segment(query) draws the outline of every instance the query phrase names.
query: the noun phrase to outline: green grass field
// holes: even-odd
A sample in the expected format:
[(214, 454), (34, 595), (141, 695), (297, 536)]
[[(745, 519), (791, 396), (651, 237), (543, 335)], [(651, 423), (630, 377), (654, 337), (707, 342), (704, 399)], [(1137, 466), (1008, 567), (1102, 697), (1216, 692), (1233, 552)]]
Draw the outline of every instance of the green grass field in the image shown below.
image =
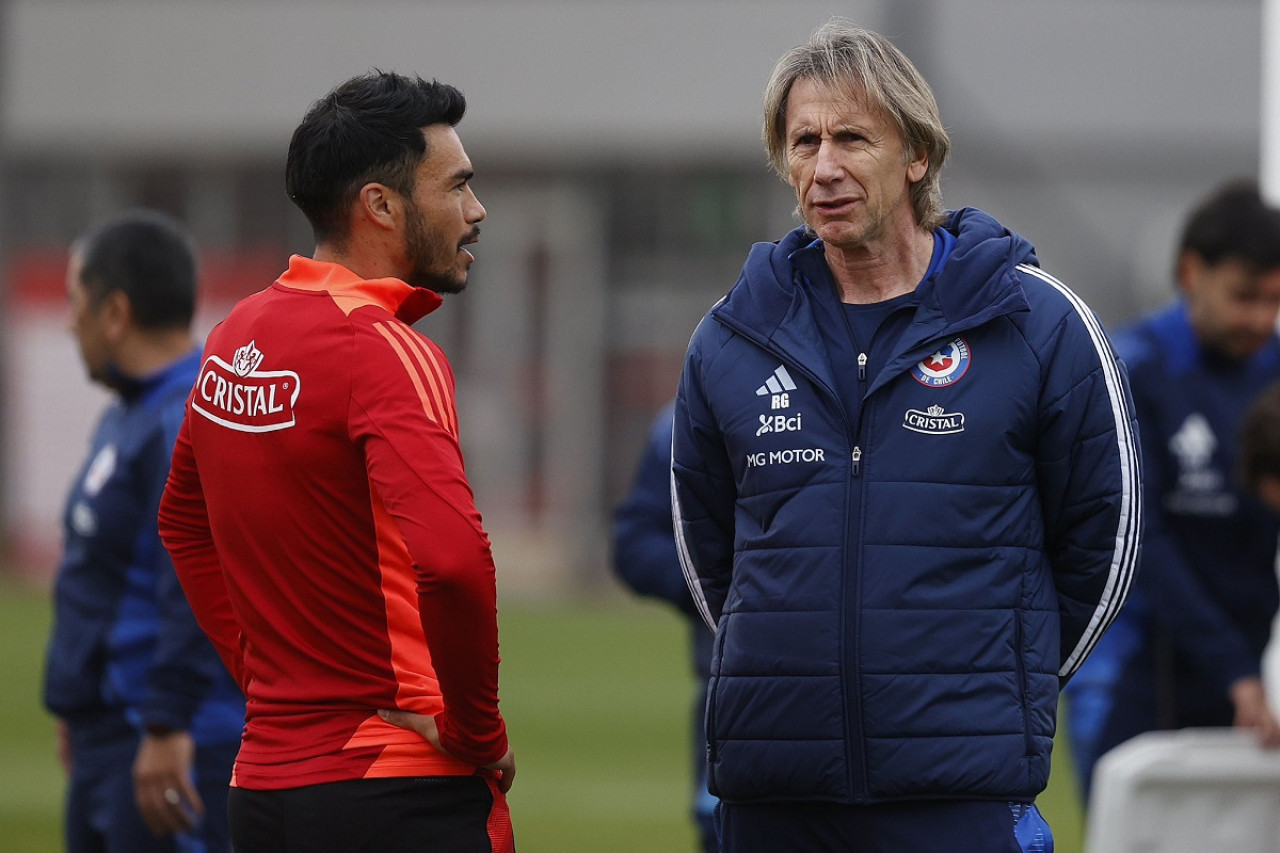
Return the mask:
[[(694, 850), (694, 834), (687, 816), (690, 798), (689, 715), (693, 684), (686, 651), (686, 629), (680, 618), (659, 605), (630, 600), (621, 595), (600, 600), (540, 605), (507, 603), (501, 608), (503, 704), (518, 762), (518, 776), (510, 800), (520, 853), (583, 853), (605, 849), (615, 853), (681, 853)], [(50, 622), (47, 595), (0, 576), (0, 672), (4, 673), (6, 690), (0, 693), (0, 848), (21, 853), (51, 853), (61, 850), (59, 827), (63, 779), (54, 754), (53, 726), (39, 705), (40, 666)], [(1039, 804), (1055, 831), (1058, 853), (1080, 853), (1081, 819), (1063, 746), (1055, 751), (1055, 776)]]

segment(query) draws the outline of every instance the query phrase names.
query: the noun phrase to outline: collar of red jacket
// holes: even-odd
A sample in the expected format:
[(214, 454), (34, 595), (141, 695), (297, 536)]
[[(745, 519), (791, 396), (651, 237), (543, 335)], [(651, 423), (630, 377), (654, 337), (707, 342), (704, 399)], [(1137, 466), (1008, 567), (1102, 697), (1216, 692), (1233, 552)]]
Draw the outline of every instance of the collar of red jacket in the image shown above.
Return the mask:
[(277, 281), (278, 285), (299, 290), (325, 292), (348, 314), (359, 307), (372, 304), (382, 307), (404, 323), (412, 324), (440, 306), (444, 300), (436, 293), (428, 289), (414, 287), (397, 278), (362, 279), (356, 273), (338, 264), (316, 260), (294, 254), (290, 259), (289, 268)]

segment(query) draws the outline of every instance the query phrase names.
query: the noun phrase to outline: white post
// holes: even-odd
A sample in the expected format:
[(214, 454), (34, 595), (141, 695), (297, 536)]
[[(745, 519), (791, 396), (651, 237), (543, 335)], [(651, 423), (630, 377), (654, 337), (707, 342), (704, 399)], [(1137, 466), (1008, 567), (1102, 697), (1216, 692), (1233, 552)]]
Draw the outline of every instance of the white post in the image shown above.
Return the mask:
[(1260, 188), (1264, 196), (1273, 203), (1280, 203), (1280, 0), (1262, 0), (1261, 32), (1262, 42), (1260, 78), (1261, 82), (1260, 158), (1259, 171)]

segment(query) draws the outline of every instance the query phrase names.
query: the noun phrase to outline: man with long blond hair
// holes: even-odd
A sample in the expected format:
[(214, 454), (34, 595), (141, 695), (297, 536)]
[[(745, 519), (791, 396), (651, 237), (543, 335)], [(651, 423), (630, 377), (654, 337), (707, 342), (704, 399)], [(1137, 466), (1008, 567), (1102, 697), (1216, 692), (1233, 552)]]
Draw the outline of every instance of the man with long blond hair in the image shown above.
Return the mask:
[(944, 211), (937, 184), (950, 145), (929, 87), (907, 58), (885, 38), (837, 19), (779, 60), (765, 93), (764, 134), (772, 165), (795, 191), (803, 224), (777, 242), (753, 246), (738, 282), (694, 331), (673, 416), (673, 501), (679, 550), (696, 603), (716, 634), (707, 715), (709, 791), (718, 796), (726, 852), (957, 850), (984, 853), (1051, 850), (1052, 835), (1033, 803), (1048, 781), (1059, 686), (1084, 660), (1125, 601), (1140, 543), (1139, 463), (1127, 380), (1095, 315), (1069, 288), (1041, 269), (1031, 244), (979, 210)]

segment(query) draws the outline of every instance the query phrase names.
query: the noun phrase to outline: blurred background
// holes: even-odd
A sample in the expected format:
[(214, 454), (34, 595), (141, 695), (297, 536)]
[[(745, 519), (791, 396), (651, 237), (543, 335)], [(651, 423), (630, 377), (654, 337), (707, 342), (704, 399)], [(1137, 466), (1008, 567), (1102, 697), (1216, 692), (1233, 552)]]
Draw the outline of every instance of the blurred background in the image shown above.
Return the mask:
[[(495, 549), (504, 608), (504, 703), (520, 749), (518, 707), (546, 704), (549, 717), (579, 713), (562, 655), (629, 655), (581, 676), (581, 686), (622, 718), (669, 726), (672, 745), (641, 791), (613, 788), (613, 806), (652, 794), (675, 841), (636, 830), (611, 850), (684, 850), (688, 669), (679, 618), (624, 597), (608, 569), (609, 511), (626, 490), (652, 414), (673, 394), (687, 337), (704, 312), (732, 283), (751, 242), (777, 238), (794, 225), (791, 192), (767, 169), (760, 137), (760, 94), (776, 58), (834, 13), (891, 36), (931, 80), (955, 148), (942, 185), (947, 207), (979, 206), (1033, 241), (1045, 267), (1082, 294), (1111, 328), (1170, 297), (1173, 244), (1187, 206), (1223, 180), (1259, 174), (1262, 0), (612, 0), (361, 0), (2, 0), (0, 7), (0, 566), (13, 616), (0, 616), (4, 672), (32, 669), (8, 701), (31, 729), (25, 752), (0, 754), (0, 825), (29, 807), (50, 820), (60, 782), (38, 703), (38, 667), (47, 621), (45, 588), (58, 554), (60, 506), (106, 393), (88, 384), (65, 326), (65, 247), (91, 220), (131, 205), (161, 207), (189, 223), (202, 247), (202, 329), (221, 319), (235, 299), (269, 285), (293, 253), (311, 253), (310, 228), (284, 196), (282, 174), (288, 137), (310, 103), (347, 77), (374, 67), (449, 81), (466, 93), (470, 108), (458, 131), (476, 167), (475, 191), (489, 212), (468, 289), (418, 326), (445, 348), (455, 367), (467, 467)], [(557, 791), (522, 764), (522, 779), (552, 806), (601, 787)], [(587, 771), (548, 747), (544, 765), (551, 778), (579, 778)], [(536, 839), (521, 849), (572, 850)]]

